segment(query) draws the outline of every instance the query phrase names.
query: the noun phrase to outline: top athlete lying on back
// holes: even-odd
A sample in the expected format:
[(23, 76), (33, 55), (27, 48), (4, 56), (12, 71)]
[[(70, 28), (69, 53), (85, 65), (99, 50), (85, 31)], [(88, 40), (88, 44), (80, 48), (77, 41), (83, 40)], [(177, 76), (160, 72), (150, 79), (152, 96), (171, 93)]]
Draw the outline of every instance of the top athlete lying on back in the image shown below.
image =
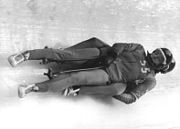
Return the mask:
[(74, 70), (71, 72), (66, 72), (59, 74), (57, 74), (49, 80), (42, 82), (19, 87), (18, 91), (19, 97), (23, 97), (27, 94), (33, 91), (40, 92), (45, 92), (50, 89), (56, 92), (63, 92), (65, 96), (72, 95), (79, 95), (83, 94), (94, 95), (98, 95), (111, 96), (119, 100), (128, 104), (134, 102), (143, 95), (155, 87), (156, 83), (155, 75), (160, 72), (164, 74), (173, 70), (175, 66), (175, 62), (172, 54), (169, 49), (165, 48), (157, 48), (151, 53), (148, 52), (146, 53), (142, 45), (133, 43), (115, 43), (112, 47), (108, 45), (102, 41), (96, 38), (92, 38), (87, 40), (70, 47), (63, 50), (50, 48), (44, 49), (28, 50), (21, 53), (12, 55), (8, 59), (11, 65), (15, 66), (20, 63), (27, 60), (39, 60), (44, 59), (50, 62), (55, 62), (55, 66), (51, 67), (52, 71), (58, 73), (59, 70)]

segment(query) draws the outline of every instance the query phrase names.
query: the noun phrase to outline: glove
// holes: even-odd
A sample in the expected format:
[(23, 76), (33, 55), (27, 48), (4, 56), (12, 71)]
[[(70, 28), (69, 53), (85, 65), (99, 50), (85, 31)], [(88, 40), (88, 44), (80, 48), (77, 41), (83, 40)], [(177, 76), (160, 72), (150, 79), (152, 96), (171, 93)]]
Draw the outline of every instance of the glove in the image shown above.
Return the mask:
[(137, 99), (133, 94), (129, 93), (124, 93), (120, 95), (113, 96), (114, 98), (119, 100), (127, 104), (130, 104), (136, 101)]
[(79, 92), (80, 88), (69, 87), (69, 88), (64, 89), (62, 93), (63, 96), (77, 96)]

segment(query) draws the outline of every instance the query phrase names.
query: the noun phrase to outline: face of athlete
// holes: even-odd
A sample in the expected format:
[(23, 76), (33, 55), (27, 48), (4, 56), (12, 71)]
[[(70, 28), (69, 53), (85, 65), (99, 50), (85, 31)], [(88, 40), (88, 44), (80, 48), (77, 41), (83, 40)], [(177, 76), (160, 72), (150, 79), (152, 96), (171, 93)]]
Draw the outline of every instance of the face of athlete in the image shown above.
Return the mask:
[(153, 60), (154, 64), (159, 65), (163, 63), (164, 61), (164, 56), (161, 50), (159, 49), (154, 50), (151, 54), (152, 62)]

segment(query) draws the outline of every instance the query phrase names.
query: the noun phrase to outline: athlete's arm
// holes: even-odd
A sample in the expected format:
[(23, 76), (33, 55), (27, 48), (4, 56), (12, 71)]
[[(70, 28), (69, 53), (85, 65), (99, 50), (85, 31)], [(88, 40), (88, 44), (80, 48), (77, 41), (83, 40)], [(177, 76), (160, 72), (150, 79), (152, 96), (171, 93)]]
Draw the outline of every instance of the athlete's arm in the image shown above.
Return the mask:
[(134, 102), (142, 96), (147, 92), (151, 90), (155, 87), (156, 83), (155, 77), (154, 77), (151, 75), (149, 75), (143, 82), (138, 84), (139, 85), (135, 85), (135, 88), (128, 92), (122, 93), (121, 95), (117, 95), (113, 97), (127, 104), (133, 103)]

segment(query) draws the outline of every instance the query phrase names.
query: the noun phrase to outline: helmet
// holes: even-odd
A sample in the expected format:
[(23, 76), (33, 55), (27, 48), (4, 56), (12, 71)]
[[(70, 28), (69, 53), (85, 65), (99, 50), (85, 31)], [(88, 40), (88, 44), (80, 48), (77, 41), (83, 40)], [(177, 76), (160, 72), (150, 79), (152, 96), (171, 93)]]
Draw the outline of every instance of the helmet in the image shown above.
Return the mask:
[(175, 58), (173, 58), (170, 64), (165, 67), (160, 71), (161, 73), (165, 74), (172, 71), (175, 67), (176, 63), (174, 59)]
[(158, 48), (162, 53), (164, 57), (164, 61), (163, 64), (165, 65), (170, 64), (173, 58), (173, 56), (170, 50), (166, 48)]
[(150, 53), (148, 51), (147, 54), (147, 60), (150, 65), (156, 72), (157, 73), (162, 71), (162, 74), (164, 70), (167, 69), (168, 69), (170, 63), (172, 66), (171, 62), (172, 64), (173, 56), (170, 50), (166, 48), (158, 48), (156, 49), (151, 53), (155, 53), (153, 52), (158, 51), (162, 53), (163, 58), (164, 58), (162, 63), (158, 64), (158, 65), (154, 63)]

